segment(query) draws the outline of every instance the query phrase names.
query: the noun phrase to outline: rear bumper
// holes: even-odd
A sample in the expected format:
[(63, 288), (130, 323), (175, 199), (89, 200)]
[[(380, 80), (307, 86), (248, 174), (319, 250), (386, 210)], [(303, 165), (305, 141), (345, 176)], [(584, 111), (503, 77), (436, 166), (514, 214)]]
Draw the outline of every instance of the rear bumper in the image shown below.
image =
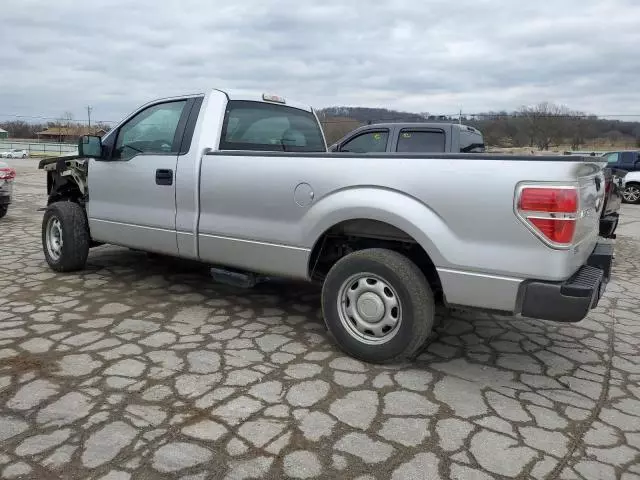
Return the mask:
[(526, 317), (563, 322), (577, 322), (583, 319), (591, 309), (596, 307), (605, 290), (610, 277), (614, 249), (612, 244), (598, 243), (588, 260), (574, 275), (564, 282), (556, 282), (529, 280), (522, 283), (520, 287), (519, 297), (521, 306), (519, 313)]

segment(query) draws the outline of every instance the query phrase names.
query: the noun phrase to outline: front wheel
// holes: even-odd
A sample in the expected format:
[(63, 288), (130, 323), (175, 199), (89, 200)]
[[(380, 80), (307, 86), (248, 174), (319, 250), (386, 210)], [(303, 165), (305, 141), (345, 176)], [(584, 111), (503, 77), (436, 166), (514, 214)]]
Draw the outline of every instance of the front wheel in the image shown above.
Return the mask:
[(334, 265), (325, 279), (322, 292), (322, 305), (325, 323), (341, 349), (355, 358), (372, 363), (384, 363), (403, 360), (414, 356), (424, 344), (433, 327), (435, 312), (435, 304), (432, 291), (424, 275), (416, 265), (406, 257), (394, 251), (383, 249), (365, 249), (345, 256)]
[(51, 204), (44, 214), (42, 226), (42, 241), (45, 258), (48, 264), (54, 271), (63, 272), (69, 272), (84, 269), (88, 255), (90, 243), (90, 237), (87, 219), (83, 208), (78, 204), (68, 201), (62, 201)]
[(5, 217), (8, 211), (8, 205), (0, 205), (0, 218), (1, 218)]
[(623, 191), (622, 195), (625, 202), (629, 203), (636, 204), (640, 203), (640, 184), (631, 183), (626, 185)]

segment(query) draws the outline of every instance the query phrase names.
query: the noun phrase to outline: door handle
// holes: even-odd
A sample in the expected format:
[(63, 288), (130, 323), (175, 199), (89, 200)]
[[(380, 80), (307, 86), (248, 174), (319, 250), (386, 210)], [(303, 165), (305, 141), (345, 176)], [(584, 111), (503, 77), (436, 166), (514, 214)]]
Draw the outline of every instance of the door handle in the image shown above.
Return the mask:
[(165, 185), (169, 186), (173, 184), (173, 171), (170, 169), (156, 169), (156, 185)]

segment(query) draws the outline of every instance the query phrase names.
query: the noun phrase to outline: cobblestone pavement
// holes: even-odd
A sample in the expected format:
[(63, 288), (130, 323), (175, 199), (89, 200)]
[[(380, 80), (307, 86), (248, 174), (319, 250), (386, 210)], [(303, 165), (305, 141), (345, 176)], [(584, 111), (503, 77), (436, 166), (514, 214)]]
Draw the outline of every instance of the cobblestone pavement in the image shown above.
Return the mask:
[(614, 278), (600, 307), (580, 324), (561, 324), (503, 318), (481, 314), (455, 314), (443, 320), (433, 340), (415, 363), (386, 367), (365, 365), (339, 353), (320, 322), (318, 290), (306, 285), (276, 284), (245, 291), (213, 284), (202, 267), (113, 247), (101, 247), (91, 252), (88, 269), (80, 274), (55, 274), (46, 267), (40, 247), (40, 224), (44, 185), (32, 161), (22, 161), (15, 202), (0, 227), (0, 478), (130, 479), (207, 478), (486, 479), (493, 478), (640, 479), (640, 245), (633, 235), (640, 231), (640, 208), (625, 206), (625, 224), (618, 242)]

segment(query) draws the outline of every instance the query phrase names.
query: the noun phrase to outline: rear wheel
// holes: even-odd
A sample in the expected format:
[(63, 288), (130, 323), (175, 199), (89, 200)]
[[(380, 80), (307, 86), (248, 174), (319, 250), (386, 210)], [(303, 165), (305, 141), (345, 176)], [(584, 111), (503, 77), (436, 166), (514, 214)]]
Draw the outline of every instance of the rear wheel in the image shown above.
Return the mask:
[(355, 252), (340, 259), (329, 272), (323, 285), (322, 302), (324, 318), (328, 328), (342, 350), (356, 358), (373, 363), (384, 363), (402, 360), (414, 356), (424, 344), (433, 327), (435, 310), (433, 293), (424, 275), (412, 261), (395, 251), (383, 249), (368, 249)]
[(635, 183), (631, 183), (626, 185), (622, 194), (624, 200), (628, 203), (636, 204), (640, 203), (640, 184)]
[(61, 201), (50, 205), (44, 215), (42, 226), (42, 240), (45, 259), (52, 269), (59, 272), (67, 272), (80, 270), (84, 268), (88, 255), (90, 240), (87, 218), (83, 209), (80, 205), (69, 201)]

